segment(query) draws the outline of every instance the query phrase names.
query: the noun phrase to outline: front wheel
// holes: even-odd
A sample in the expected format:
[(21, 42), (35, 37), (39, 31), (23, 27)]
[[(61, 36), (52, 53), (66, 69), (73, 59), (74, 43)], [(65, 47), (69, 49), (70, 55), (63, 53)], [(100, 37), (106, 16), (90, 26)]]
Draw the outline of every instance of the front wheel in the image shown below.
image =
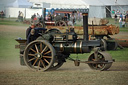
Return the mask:
[[(100, 71), (106, 70), (110, 68), (112, 64), (112, 62), (108, 62), (110, 63), (90, 63), (88, 64), (91, 69), (98, 70), (102, 70)], [(98, 52), (97, 56), (98, 60), (97, 58), (98, 62), (112, 61), (112, 58), (108, 53), (104, 52)], [(93, 61), (91, 62), (95, 61), (94, 62), (96, 61), (95, 56), (95, 54), (93, 53), (89, 56), (88, 61)]]
[(45, 71), (47, 70), (53, 65), (56, 53), (55, 55), (55, 49), (53, 47), (48, 41), (44, 40), (36, 40), (34, 41), (33, 41), (27, 45), (27, 46), (24, 53), (24, 58), (25, 64), (32, 70), (37, 71), (41, 70), (39, 71)]

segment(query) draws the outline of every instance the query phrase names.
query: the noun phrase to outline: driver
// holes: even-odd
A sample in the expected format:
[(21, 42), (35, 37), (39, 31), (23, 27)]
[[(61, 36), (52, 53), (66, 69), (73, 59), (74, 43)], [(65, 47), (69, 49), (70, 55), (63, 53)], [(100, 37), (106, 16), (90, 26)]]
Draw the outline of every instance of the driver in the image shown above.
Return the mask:
[(34, 37), (33, 39), (34, 35), (34, 33), (35, 29), (34, 31), (35, 25), (33, 22), (29, 28), (27, 28), (26, 33), (27, 44), (32, 41), (33, 41)]

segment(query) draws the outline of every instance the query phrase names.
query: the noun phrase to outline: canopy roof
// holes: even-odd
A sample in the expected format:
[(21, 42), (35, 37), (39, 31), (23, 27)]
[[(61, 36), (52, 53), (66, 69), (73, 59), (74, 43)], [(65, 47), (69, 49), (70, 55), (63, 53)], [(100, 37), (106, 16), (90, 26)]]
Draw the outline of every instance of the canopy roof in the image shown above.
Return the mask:
[(128, 0), (81, 0), (84, 1), (86, 4), (91, 5), (98, 5), (96, 6), (101, 5), (128, 5)]
[(50, 3), (51, 4), (51, 8), (86, 8), (87, 6), (87, 5), (84, 1), (80, 0), (29, 0), (29, 2), (36, 3)]
[(31, 3), (26, 0), (1, 0), (0, 3), (1, 4), (5, 5), (3, 6), (12, 7), (28, 7), (32, 6), (32, 3)]
[(128, 0), (29, 0), (29, 2), (39, 3), (43, 3), (43, 2), (52, 4), (56, 4), (65, 5), (63, 4), (68, 5), (66, 4), (71, 5), (85, 5), (83, 6), (87, 5), (85, 6), (94, 5), (100, 6), (103, 5), (128, 5)]
[(0, 0), (0, 4), (5, 4), (15, 2), (17, 0)]

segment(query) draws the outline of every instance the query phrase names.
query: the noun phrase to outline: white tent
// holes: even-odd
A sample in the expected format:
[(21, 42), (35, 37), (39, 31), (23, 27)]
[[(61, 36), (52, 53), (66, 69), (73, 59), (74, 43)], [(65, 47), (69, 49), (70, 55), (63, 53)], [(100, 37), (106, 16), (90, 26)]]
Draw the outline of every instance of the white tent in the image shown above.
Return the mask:
[[(79, 0), (29, 0), (29, 2), (36, 3), (47, 3), (45, 4), (50, 3), (50, 8), (87, 8), (87, 5), (83, 2), (85, 1)], [(44, 8), (46, 7), (44, 6), (43, 6)]]
[(121, 13), (125, 12), (123, 11), (128, 11), (128, 0), (83, 0), (87, 5), (88, 3), (89, 9), (89, 17), (90, 17), (105, 18), (109, 16), (110, 18), (111, 16), (111, 11), (114, 10), (118, 10), (116, 9), (120, 10)]
[(11, 3), (8, 3), (7, 2), (6, 7), (15, 7), (24, 8), (28, 8), (32, 6), (32, 3), (31, 3), (26, 0), (15, 0), (15, 1)]
[(11, 3), (17, 0), (0, 0), (0, 11), (3, 11), (7, 3)]
[[(121, 12), (126, 11), (128, 10), (128, 0), (29, 0), (29, 2), (36, 3), (47, 3), (45, 4), (49, 3), (50, 6), (47, 7), (54, 8), (89, 8), (89, 17), (105, 18), (108, 16), (111, 16), (111, 12), (113, 9), (117, 10), (115, 9), (119, 9)], [(42, 7), (46, 8), (45, 7), (46, 5)]]
[[(121, 13), (125, 12), (123, 11), (128, 11), (128, 0), (1, 0), (0, 3), (0, 10), (5, 8), (7, 6), (10, 7), (24, 8), (32, 6), (31, 2), (32, 3), (35, 4), (39, 4), (39, 3), (43, 5), (40, 5), (41, 7), (46, 8), (78, 8), (76, 9), (81, 8), (89, 8), (89, 17), (105, 18), (108, 16), (111, 16), (111, 11), (114, 10), (118, 10), (116, 9), (120, 10)], [(6, 3), (6, 6), (5, 5)]]

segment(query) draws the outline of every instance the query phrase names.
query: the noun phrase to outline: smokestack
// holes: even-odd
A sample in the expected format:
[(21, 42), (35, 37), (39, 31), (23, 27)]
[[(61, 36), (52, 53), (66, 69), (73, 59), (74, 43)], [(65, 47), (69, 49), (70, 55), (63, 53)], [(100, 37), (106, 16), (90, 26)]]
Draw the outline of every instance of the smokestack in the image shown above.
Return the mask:
[(46, 8), (43, 8), (43, 16), (45, 22), (46, 12)]
[(84, 13), (82, 14), (83, 16), (83, 26), (84, 36), (83, 34), (84, 41), (88, 41), (89, 40), (88, 35), (88, 13)]

